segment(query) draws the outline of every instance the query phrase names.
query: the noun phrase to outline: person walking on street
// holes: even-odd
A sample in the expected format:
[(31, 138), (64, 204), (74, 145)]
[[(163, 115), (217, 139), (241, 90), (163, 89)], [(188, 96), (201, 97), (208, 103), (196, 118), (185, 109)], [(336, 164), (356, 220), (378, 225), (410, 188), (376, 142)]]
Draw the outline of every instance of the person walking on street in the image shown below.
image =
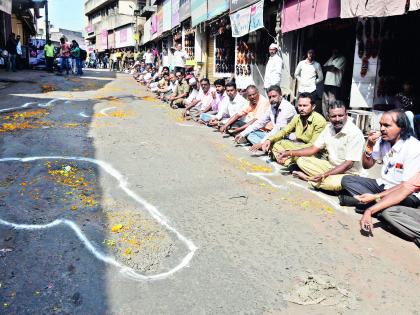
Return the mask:
[(53, 72), (54, 54), (54, 47), (51, 42), (51, 40), (47, 40), (46, 44), (44, 46), (44, 53), (46, 60), (46, 68), (47, 72)]
[(76, 65), (76, 73), (77, 75), (81, 75), (83, 74), (82, 69), (81, 55), (81, 51), (79, 46), (77, 42), (74, 39), (72, 42), (72, 48), (71, 53), (74, 58)]
[(93, 67), (94, 68), (96, 69), (97, 65), (97, 59), (96, 52), (95, 50), (91, 52), (90, 56), (90, 60)]
[(17, 54), (16, 55), (16, 66), (17, 70), (19, 70), (23, 67), (21, 65), (22, 59), (22, 50), (21, 39), (20, 35), (17, 35), (16, 38), (16, 50)]
[(307, 53), (307, 59), (300, 61), (295, 71), (295, 77), (298, 82), (298, 93), (300, 94), (306, 92), (311, 94), (314, 99), (318, 99), (316, 92), (317, 84), (323, 81), (323, 74), (322, 69), (319, 63), (314, 60), (315, 53), (313, 49), (309, 49)]
[(17, 49), (17, 44), (14, 33), (11, 33), (7, 41), (6, 46), (6, 50), (8, 53), (6, 71), (10, 71), (16, 72), (16, 56), (17, 52), (16, 47)]
[(70, 46), (66, 41), (64, 37), (63, 37), (61, 38), (60, 39), (60, 55), (61, 59), (60, 74), (63, 72), (64, 68), (65, 68), (67, 76), (69, 73), (69, 66), (70, 50)]
[(280, 87), (282, 71), (283, 62), (282, 58), (278, 55), (278, 44), (272, 43), (269, 47), (269, 52), (270, 56), (266, 66), (265, 74), (264, 79), (264, 87), (268, 94), (268, 89), (272, 86), (278, 86)]
[(322, 109), (324, 117), (328, 117), (328, 109), (329, 105), (335, 102), (335, 100), (340, 99), (340, 88), (342, 83), (343, 75), (346, 64), (346, 59), (339, 51), (337, 47), (332, 50), (332, 55), (330, 59), (325, 63), (323, 67), (326, 72), (325, 76), (324, 87), (323, 99), (322, 104)]
[(179, 72), (185, 73), (185, 63), (186, 61), (189, 57), (187, 53), (182, 49), (182, 45), (180, 43), (176, 45), (176, 49), (174, 53), (173, 60), (173, 64), (175, 72), (181, 71)]

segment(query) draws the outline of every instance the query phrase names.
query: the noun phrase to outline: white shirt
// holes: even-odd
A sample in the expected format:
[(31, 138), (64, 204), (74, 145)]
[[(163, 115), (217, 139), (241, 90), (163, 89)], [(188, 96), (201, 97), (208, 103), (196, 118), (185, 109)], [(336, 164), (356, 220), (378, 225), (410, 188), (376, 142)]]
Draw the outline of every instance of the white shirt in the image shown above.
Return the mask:
[(90, 60), (94, 60), (92, 61), (96, 60), (96, 55), (93, 51), (90, 55)]
[(154, 63), (153, 62), (152, 60), (153, 54), (149, 52), (145, 52), (143, 56), (144, 60), (145, 58), (145, 63), (148, 64)]
[[(381, 172), (381, 178), (376, 180), (378, 185), (385, 184), (385, 190), (408, 180), (416, 173), (420, 170), (420, 141), (411, 136), (408, 140), (400, 140), (391, 147), (390, 143), (382, 140), (377, 142), (374, 147), (372, 153), (372, 158), (376, 160), (381, 159), (383, 160), (383, 166)], [(415, 194), (420, 199), (420, 192)]]
[(178, 81), (172, 82), (171, 80), (169, 84), (169, 89), (173, 92), (175, 91), (177, 84)]
[(335, 72), (329, 71), (326, 72), (324, 84), (327, 85), (335, 86), (340, 87), (342, 83), (342, 79), (346, 63), (346, 60), (344, 56), (335, 56), (337, 57), (332, 57), (323, 65), (326, 66), (331, 66), (331, 65), (338, 69), (339, 70)]
[(219, 110), (216, 116), (217, 121), (218, 120), (222, 120), (224, 118), (229, 118), (240, 112), (245, 108), (248, 106), (248, 101), (244, 98), (243, 98), (238, 92), (233, 100), (232, 99), (231, 101), (229, 97), (225, 97), (219, 105)]
[(322, 70), (320, 64), (314, 61), (310, 64), (306, 59), (299, 62), (295, 72), (295, 76), (297, 79), (299, 84), (298, 87), (298, 93), (306, 92), (313, 93), (316, 89), (316, 84), (323, 81), (323, 75)]
[(190, 93), (186, 100), (186, 103), (189, 104), (196, 98), (197, 98), (197, 97), (199, 93), (199, 89), (193, 88), (190, 92)]
[(22, 55), (22, 50), (21, 41), (18, 41), (17, 43), (16, 50), (18, 55)]
[(354, 161), (352, 168), (345, 173), (359, 175), (364, 173), (361, 162), (365, 141), (362, 131), (349, 119), (348, 119), (340, 132), (336, 133), (332, 124), (328, 123), (324, 130), (323, 130), (314, 143), (315, 147), (322, 149), (326, 148), (328, 155), (328, 160), (334, 167), (340, 165), (346, 161)]
[(263, 142), (269, 137), (275, 134), (287, 125), (297, 113), (295, 107), (285, 99), (282, 99), (277, 111), (275, 108), (271, 107), (267, 110), (263, 116), (245, 129), (241, 134), (241, 136), (245, 137), (252, 132), (258, 130), (262, 129), (270, 122), (272, 123), (273, 129), (265, 135), (261, 142)]
[(264, 88), (268, 88), (273, 85), (277, 85), (280, 86), (283, 61), (281, 57), (277, 54), (273, 55), (275, 56), (270, 56), (266, 66), (265, 74), (264, 79)]
[(177, 49), (174, 53), (173, 58), (174, 67), (180, 67), (184, 68), (185, 66), (185, 61), (189, 58), (188, 54), (184, 51), (183, 50), (179, 51)]

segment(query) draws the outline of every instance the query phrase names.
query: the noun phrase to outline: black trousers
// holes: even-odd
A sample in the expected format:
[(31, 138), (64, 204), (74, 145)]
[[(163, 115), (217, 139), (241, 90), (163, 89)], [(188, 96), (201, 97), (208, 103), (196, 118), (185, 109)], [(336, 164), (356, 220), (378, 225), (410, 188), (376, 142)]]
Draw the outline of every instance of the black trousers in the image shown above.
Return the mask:
[(48, 72), (52, 72), (53, 71), (53, 67), (54, 57), (46, 57), (46, 69)]
[[(368, 193), (371, 194), (378, 194), (384, 191), (384, 185), (378, 185), (375, 179), (366, 178), (358, 176), (352, 176), (344, 176), (342, 180), (342, 184), (343, 190), (352, 196), (354, 196)], [(420, 206), (420, 201), (417, 197), (412, 194), (403, 200), (400, 204), (401, 205), (408, 207), (416, 208)]]

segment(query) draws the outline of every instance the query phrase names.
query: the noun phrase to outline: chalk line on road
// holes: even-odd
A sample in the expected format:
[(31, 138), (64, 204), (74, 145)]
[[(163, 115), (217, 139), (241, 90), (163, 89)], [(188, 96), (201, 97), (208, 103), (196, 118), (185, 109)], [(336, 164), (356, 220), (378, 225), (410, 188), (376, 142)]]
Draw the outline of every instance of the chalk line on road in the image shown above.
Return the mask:
[(115, 109), (118, 107), (108, 107), (106, 108), (105, 108), (101, 110), (100, 109), (100, 114), (107, 116), (108, 116), (107, 112), (113, 109)]
[(144, 207), (153, 218), (162, 225), (176, 235), (179, 240), (185, 244), (190, 252), (184, 257), (180, 263), (173, 268), (165, 272), (153, 275), (144, 275), (135, 271), (133, 269), (122, 264), (113, 258), (103, 253), (94, 246), (84, 234), (77, 224), (70, 220), (64, 219), (58, 219), (50, 223), (42, 225), (33, 225), (13, 223), (4, 220), (0, 218), (0, 224), (17, 229), (28, 230), (48, 229), (62, 224), (66, 225), (74, 231), (79, 239), (90, 252), (98, 259), (104, 262), (119, 268), (122, 274), (132, 280), (139, 281), (161, 280), (167, 278), (175, 273), (188, 266), (197, 249), (195, 244), (184, 236), (169, 224), (168, 220), (164, 215), (159, 212), (157, 208), (131, 190), (128, 183), (122, 174), (110, 164), (103, 161), (91, 158), (64, 156), (33, 156), (35, 157), (17, 158), (19, 157), (0, 158), (0, 162), (7, 162), (11, 161), (24, 162), (29, 162), (39, 160), (47, 160), (54, 159), (82, 161), (93, 163), (99, 166), (118, 181), (120, 188), (135, 201)]

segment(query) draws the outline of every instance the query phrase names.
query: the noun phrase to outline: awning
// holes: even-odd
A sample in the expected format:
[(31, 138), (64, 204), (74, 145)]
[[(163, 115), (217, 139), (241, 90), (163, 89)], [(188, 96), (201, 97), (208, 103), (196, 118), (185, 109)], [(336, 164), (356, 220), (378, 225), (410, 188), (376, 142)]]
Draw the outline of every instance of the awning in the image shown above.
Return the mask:
[(340, 17), (340, 0), (292, 0), (285, 3), (282, 14), (282, 24), (281, 28), (283, 33), (289, 32), (298, 29), (321, 22), (328, 19)]
[[(341, 0), (341, 18), (366, 17), (384, 17), (388, 16), (401, 15), (405, 13), (406, 1), (404, 0)], [(411, 7), (420, 6), (419, 1), (411, 0), (410, 3), (410, 11)]]

